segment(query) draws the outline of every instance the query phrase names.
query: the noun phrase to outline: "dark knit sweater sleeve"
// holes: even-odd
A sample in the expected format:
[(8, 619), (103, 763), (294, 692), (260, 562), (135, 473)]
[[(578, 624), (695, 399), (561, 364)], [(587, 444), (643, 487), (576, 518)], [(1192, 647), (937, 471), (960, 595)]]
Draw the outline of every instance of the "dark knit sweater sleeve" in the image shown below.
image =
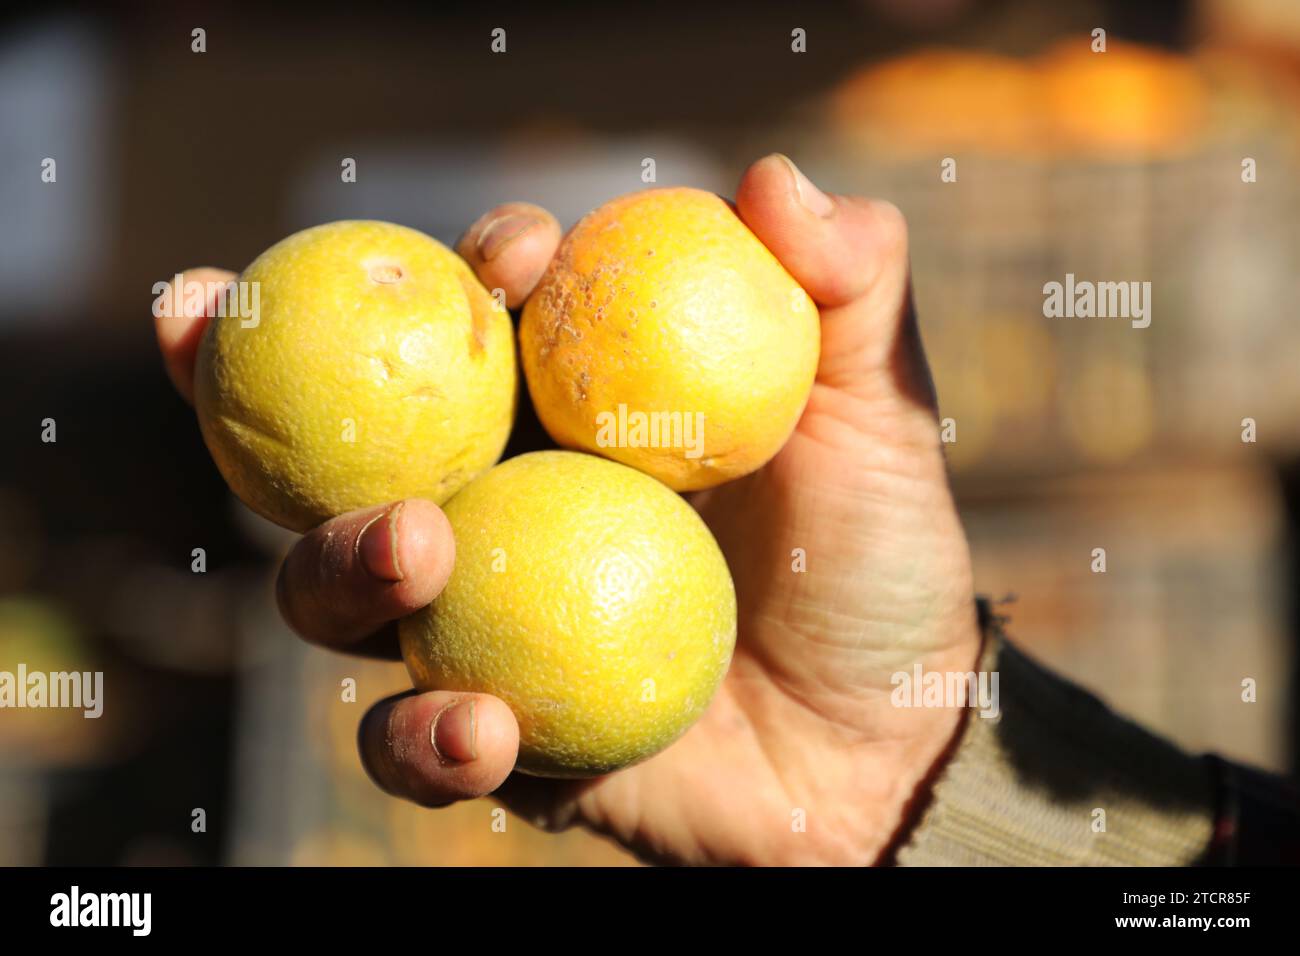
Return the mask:
[(986, 638), (979, 668), (999, 674), (999, 716), (990, 719), (971, 711), (950, 759), (941, 771), (915, 824), (896, 856), (898, 865), (1182, 865), (1205, 862), (1215, 834), (1216, 806), (1222, 801), (1214, 762), (1188, 753), (1111, 711), (1097, 698), (1039, 665), (1009, 641), (996, 620), (986, 614)]

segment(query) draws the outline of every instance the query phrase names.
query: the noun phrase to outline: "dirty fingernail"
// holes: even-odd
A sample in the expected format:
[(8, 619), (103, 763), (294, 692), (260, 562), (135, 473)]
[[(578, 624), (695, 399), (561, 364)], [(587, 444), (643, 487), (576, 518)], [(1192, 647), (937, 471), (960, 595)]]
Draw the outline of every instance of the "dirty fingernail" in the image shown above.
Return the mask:
[(360, 559), (363, 565), (372, 576), (383, 581), (396, 582), (404, 579), (398, 556), (398, 521), (404, 502), (400, 502), (375, 518), (361, 531), (357, 546)]
[(465, 763), (476, 759), (476, 701), (472, 698), (451, 703), (442, 709), (433, 720), (431, 731), (432, 743), (439, 758), (444, 762)]

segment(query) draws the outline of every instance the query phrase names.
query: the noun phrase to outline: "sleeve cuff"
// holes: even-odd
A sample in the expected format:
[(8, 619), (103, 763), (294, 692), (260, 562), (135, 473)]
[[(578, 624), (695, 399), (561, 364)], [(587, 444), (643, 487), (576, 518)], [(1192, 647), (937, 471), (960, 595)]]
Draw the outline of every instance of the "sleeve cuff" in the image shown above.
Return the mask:
[(1215, 776), (1209, 762), (1188, 754), (1109, 710), (1099, 699), (1041, 667), (1007, 640), (998, 621), (984, 604), (980, 609), (986, 637), (979, 670), (998, 674), (999, 716), (987, 718), (971, 710), (948, 764), (941, 770), (917, 822), (896, 855), (898, 865), (1017, 866), (1187, 865), (1201, 862), (1213, 835), (1216, 804)]

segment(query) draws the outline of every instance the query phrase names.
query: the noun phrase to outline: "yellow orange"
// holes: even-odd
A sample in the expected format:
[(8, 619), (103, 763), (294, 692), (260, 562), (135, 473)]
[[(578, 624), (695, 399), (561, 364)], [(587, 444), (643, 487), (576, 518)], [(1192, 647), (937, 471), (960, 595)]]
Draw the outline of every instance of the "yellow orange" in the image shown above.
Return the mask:
[(812, 387), (819, 355), (819, 314), (812, 300), (726, 202), (712, 193), (686, 188), (646, 190), (615, 199), (584, 217), (569, 233), (522, 314), (520, 344), (526, 379), (540, 420), (560, 445), (597, 453), (632, 466), (681, 491), (711, 487), (756, 470), (778, 452), (795, 427)]
[(259, 315), (212, 318), (201, 343), (196, 368), (196, 407), (205, 441), (228, 484), (251, 509), (288, 528), (303, 531), (337, 514), (410, 496), (426, 497), (440, 503), (499, 458), (511, 429), (517, 384), (512, 322), (461, 259), (432, 238), (406, 227), (374, 221), (344, 221), (313, 227), (288, 237), (259, 256), (241, 275), (247, 301), (259, 303)]
[(402, 653), (416, 688), (491, 693), (505, 700), (517, 717), (521, 738), (518, 768), (539, 776), (580, 777), (606, 773), (648, 757), (676, 739), (702, 714), (727, 670), (736, 635), (736, 601), (731, 577), (720, 549), (698, 514), (679, 496), (659, 482), (628, 467), (586, 454), (553, 450), (518, 456), (497, 466), (459, 492), (444, 508), (456, 538), (456, 563), (448, 584), (432, 605), (400, 622)]

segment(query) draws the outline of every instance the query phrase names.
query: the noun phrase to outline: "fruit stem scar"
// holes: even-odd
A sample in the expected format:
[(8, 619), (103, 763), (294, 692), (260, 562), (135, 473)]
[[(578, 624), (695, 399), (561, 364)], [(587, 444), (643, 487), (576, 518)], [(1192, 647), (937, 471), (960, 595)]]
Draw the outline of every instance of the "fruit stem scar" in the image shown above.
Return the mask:
[(380, 263), (370, 267), (369, 274), (372, 281), (382, 284), (390, 284), (398, 282), (404, 275), (400, 266), (392, 263)]

